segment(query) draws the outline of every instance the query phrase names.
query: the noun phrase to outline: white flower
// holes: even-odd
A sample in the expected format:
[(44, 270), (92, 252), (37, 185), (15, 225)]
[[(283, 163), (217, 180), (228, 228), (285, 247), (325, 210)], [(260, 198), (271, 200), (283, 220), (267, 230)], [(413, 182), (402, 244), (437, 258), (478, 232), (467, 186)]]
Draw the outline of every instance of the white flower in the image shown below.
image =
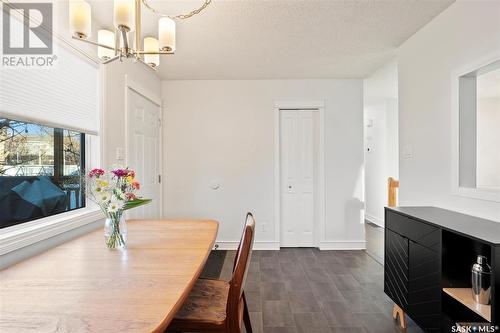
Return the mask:
[(111, 199), (111, 195), (107, 192), (103, 192), (99, 194), (98, 198), (100, 202), (100, 203), (104, 204), (108, 203)]
[(109, 213), (115, 213), (123, 208), (124, 202), (121, 200), (120, 200), (113, 195), (112, 199), (110, 201), (107, 209)]
[(110, 203), (107, 209), (108, 212), (111, 213), (116, 213), (118, 210), (118, 206), (113, 203)]

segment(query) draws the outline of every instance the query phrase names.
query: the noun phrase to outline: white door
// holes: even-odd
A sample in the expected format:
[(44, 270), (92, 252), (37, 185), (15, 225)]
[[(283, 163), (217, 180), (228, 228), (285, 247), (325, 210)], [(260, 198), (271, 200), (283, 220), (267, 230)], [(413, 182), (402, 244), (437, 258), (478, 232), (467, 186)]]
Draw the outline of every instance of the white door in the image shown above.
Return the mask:
[(129, 210), (128, 218), (159, 218), (161, 213), (161, 188), (160, 169), (161, 163), (160, 156), (160, 117), (161, 107), (135, 91), (129, 88), (127, 92), (128, 131), (127, 146), (128, 167), (136, 171), (136, 178), (141, 184), (139, 195), (145, 198), (149, 198), (153, 200), (150, 204)]
[(280, 169), (281, 204), (280, 247), (315, 247), (315, 211), (317, 206), (315, 202), (316, 184), (318, 158), (317, 139), (317, 112), (310, 110), (280, 110)]

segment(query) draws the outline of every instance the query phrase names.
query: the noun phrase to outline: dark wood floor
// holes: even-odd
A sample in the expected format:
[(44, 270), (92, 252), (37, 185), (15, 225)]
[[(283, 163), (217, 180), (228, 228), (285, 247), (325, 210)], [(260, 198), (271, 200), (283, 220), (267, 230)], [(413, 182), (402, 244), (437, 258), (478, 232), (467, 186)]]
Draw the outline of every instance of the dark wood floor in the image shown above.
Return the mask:
[[(254, 332), (303, 332), (307, 333), (324, 332), (367, 332), (400, 332), (392, 318), (392, 303), (383, 292), (383, 267), (363, 251), (321, 251), (314, 249), (305, 249), (285, 248), (278, 251), (254, 251), (245, 290), (249, 305)], [(228, 251), (220, 278), (229, 278), (235, 252)], [(411, 320), (407, 332), (422, 332)]]

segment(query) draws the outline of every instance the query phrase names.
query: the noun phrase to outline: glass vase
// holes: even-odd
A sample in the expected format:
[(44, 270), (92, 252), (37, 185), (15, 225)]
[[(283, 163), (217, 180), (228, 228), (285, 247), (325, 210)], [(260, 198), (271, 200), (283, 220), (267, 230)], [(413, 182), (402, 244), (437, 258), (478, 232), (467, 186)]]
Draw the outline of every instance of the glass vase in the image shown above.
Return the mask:
[(127, 228), (126, 223), (124, 217), (122, 213), (114, 213), (107, 216), (105, 223), (104, 232), (105, 243), (109, 249), (121, 249), (125, 248), (126, 244), (127, 234)]

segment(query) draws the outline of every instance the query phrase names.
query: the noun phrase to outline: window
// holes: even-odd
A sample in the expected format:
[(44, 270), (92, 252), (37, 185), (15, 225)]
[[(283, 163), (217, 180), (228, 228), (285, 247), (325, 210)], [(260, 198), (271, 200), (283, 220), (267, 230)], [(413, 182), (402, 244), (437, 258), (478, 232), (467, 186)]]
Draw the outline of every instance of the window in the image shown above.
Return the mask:
[(85, 199), (81, 175), (84, 169), (85, 161), (85, 134), (74, 131), (4, 118), (0, 118), (0, 228), (3, 228), (60, 213), (84, 207)]

